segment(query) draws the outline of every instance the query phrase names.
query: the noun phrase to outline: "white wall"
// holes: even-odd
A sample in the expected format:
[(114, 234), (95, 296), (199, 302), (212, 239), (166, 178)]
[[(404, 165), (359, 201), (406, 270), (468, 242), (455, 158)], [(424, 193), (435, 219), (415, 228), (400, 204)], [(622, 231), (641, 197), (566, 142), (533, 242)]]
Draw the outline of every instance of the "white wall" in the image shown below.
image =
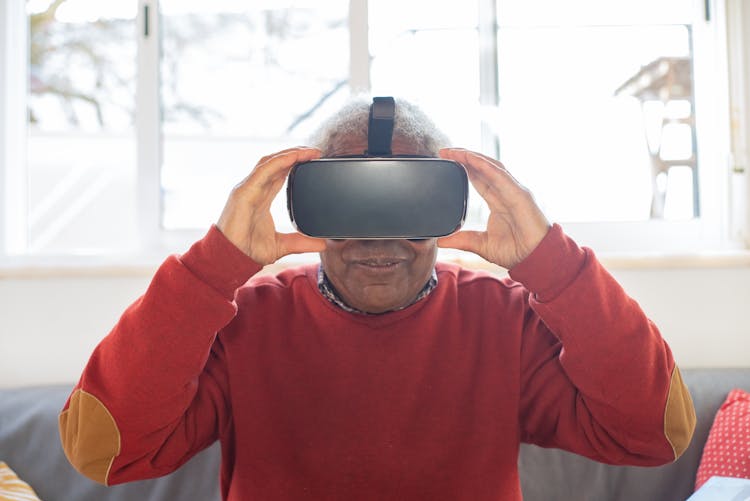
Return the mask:
[[(47, 278), (20, 277), (0, 279), (0, 387), (76, 381), (91, 351), (117, 320), (124, 308), (144, 291), (150, 279), (147, 271), (130, 276), (90, 276)], [(613, 273), (656, 323), (671, 346), (678, 362), (683, 367), (750, 366), (750, 266), (685, 269), (613, 269)]]
[(146, 276), (135, 278), (112, 277), (66, 278), (28, 278), (0, 280), (0, 387), (76, 381), (91, 351), (117, 320), (122, 310), (145, 290), (149, 280)]

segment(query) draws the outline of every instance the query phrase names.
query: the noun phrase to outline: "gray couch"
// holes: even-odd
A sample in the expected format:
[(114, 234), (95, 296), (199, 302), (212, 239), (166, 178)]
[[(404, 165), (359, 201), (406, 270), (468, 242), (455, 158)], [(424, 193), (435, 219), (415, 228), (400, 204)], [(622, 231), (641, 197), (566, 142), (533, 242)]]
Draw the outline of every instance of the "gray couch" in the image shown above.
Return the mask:
[[(33, 487), (44, 501), (98, 501), (169, 500), (210, 501), (219, 499), (218, 486), (219, 451), (216, 445), (198, 455), (176, 472), (166, 477), (107, 488), (94, 483), (76, 473), (66, 460), (59, 444), (57, 428), (57, 415), (71, 389), (68, 385), (47, 387), (0, 390), (0, 460), (7, 462), (17, 473)], [(729, 391), (734, 388), (750, 389), (750, 368), (742, 369), (704, 369), (684, 370), (683, 375), (696, 405), (698, 423), (692, 444), (681, 458), (673, 464), (655, 468), (615, 467), (596, 463), (562, 451), (547, 450), (532, 446), (522, 446), (519, 462), (525, 501), (684, 501), (692, 493), (696, 470), (714, 415)]]

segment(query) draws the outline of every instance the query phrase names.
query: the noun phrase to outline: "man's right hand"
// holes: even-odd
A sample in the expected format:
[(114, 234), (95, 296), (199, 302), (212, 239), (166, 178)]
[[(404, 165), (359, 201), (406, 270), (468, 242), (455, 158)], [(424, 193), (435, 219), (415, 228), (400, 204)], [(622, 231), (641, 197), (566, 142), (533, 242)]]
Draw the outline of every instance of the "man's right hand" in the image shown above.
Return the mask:
[(276, 231), (270, 210), (271, 203), (283, 186), (289, 171), (295, 164), (319, 158), (321, 154), (318, 149), (305, 147), (295, 147), (262, 158), (249, 175), (233, 189), (217, 224), (218, 229), (237, 247), (260, 265), (270, 264), (289, 254), (308, 252), (319, 252), (325, 249), (325, 241), (296, 233), (284, 234)]

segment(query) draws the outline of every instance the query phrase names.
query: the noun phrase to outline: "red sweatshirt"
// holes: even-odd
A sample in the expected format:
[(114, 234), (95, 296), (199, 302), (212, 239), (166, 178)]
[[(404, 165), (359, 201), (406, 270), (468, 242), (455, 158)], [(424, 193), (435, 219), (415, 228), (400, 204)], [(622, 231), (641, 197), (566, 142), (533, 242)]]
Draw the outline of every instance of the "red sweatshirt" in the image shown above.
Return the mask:
[(107, 485), (168, 474), (217, 439), (222, 443), (221, 490), (227, 500), (389, 500), (521, 500), (516, 460), (520, 442), (558, 447), (613, 464), (654, 465), (672, 461), (688, 446), (694, 420), (692, 404), (666, 344), (655, 327), (588, 250), (580, 248), (555, 226), (536, 250), (504, 280), (440, 263), (437, 268), (438, 286), (428, 297), (401, 311), (374, 316), (347, 313), (326, 300), (317, 288), (316, 265), (290, 269), (275, 276), (250, 277), (261, 269), (213, 228), (182, 257), (171, 256), (159, 269), (146, 293), (126, 311), (112, 332), (97, 347), (60, 417), (62, 442), (71, 462), (84, 474)]

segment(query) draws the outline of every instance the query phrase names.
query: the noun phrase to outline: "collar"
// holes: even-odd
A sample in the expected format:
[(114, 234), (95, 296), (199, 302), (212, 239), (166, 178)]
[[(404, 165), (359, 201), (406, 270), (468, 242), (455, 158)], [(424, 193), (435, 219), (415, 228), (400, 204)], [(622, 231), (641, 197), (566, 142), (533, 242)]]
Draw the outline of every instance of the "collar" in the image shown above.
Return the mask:
[[(323, 263), (319, 264), (317, 275), (318, 288), (325, 298), (332, 303), (347, 312), (365, 315), (376, 315), (376, 314), (365, 312), (352, 307), (346, 304), (336, 292), (333, 286), (329, 280), (323, 268)], [(397, 311), (402, 310), (416, 303), (426, 297), (434, 290), (437, 285), (438, 280), (435, 268), (433, 267), (431, 275), (428, 281), (413, 301), (406, 305), (391, 311)]]

